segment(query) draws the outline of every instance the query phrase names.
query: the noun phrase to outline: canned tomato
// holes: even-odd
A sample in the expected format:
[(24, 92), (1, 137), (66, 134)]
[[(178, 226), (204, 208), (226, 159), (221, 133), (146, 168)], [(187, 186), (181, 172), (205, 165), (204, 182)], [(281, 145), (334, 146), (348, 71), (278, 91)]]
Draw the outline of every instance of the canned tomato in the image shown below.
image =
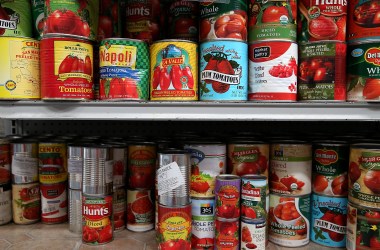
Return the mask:
[(313, 161), (312, 165), (313, 171), (313, 192), (323, 195), (340, 196), (347, 196), (348, 192), (348, 178), (347, 174), (348, 170), (349, 150), (349, 145), (340, 141), (323, 141), (319, 142), (313, 143)]
[(40, 183), (32, 183), (30, 184), (22, 184), (18, 185), (12, 184), (12, 204), (13, 222), (16, 224), (31, 224), (36, 222), (40, 220), (41, 216), (41, 204)]
[(57, 140), (54, 142), (39, 142), (39, 179), (40, 183), (47, 184), (53, 184), (66, 181), (68, 176), (67, 167), (67, 163), (66, 144), (62, 141)]
[(41, 222), (49, 224), (53, 224), (66, 222), (68, 219), (68, 213), (67, 209), (68, 205), (67, 188), (67, 184), (68, 183), (64, 182), (53, 184), (40, 184), (41, 198)]
[(223, 174), (216, 177), (215, 190), (215, 198), (216, 200), (215, 213), (217, 217), (227, 219), (240, 218), (240, 199), (241, 181), (240, 176)]
[(31, 25), (32, 21), (31, 4), (29, 0), (8, 0), (6, 1), (2, 1), (0, 8), (0, 36), (13, 37), (32, 37), (33, 34)]
[(73, 189), (80, 190), (82, 189), (83, 167), (83, 146), (71, 144), (67, 146), (67, 158), (68, 180), (68, 188)]
[(183, 40), (162, 40), (154, 43), (150, 46), (151, 66), (150, 73), (151, 77), (150, 88), (150, 100), (165, 100), (194, 101), (198, 100), (198, 46), (195, 42)]
[(266, 41), (264, 42), (254, 43), (249, 45), (249, 50), (248, 54), (249, 60), (249, 77), (248, 81), (249, 85), (248, 96), (248, 100), (267, 101), (296, 101), (297, 95), (297, 73), (298, 51), (298, 47), (296, 43), (284, 41)]
[(241, 220), (241, 228), (240, 235), (241, 233), (240, 249), (262, 249), (264, 250), (266, 247), (267, 229), (266, 224), (266, 220), (251, 220), (243, 218)]
[(119, 0), (113, 0), (109, 1), (101, 0), (99, 8), (99, 20), (98, 27), (97, 40), (100, 41), (107, 38), (114, 37), (121, 37), (122, 31), (122, 27), (121, 23), (122, 21), (120, 13), (121, 11), (119, 4)]
[(0, 138), (0, 185), (10, 183), (11, 179), (11, 170), (10, 163), (11, 165), (10, 158), (10, 145), (8, 141), (4, 139)]
[(195, 1), (180, 0), (176, 0), (169, 3), (167, 7), (168, 21), (168, 31), (167, 37), (174, 39), (182, 39), (189, 40), (197, 42), (199, 37), (198, 32), (198, 23), (199, 7), (199, 3)]
[(127, 194), (125, 188), (126, 187), (117, 187), (119, 188), (114, 188), (113, 199), (113, 218), (114, 230), (116, 231), (123, 230), (125, 227), (125, 217), (127, 205)]
[(154, 206), (152, 201), (152, 197), (151, 190), (142, 190), (144, 189), (137, 190), (127, 189), (127, 229), (137, 232), (141, 232), (148, 231), (154, 228)]
[(346, 101), (346, 60), (347, 46), (345, 43), (325, 42), (319, 43), (300, 45), (299, 58), (298, 95), (298, 100), (311, 101)]
[(282, 142), (271, 144), (270, 161), (270, 172), (269, 177), (270, 181), (269, 186), (271, 192), (279, 194), (285, 194), (295, 196), (303, 195), (311, 193), (311, 183), (312, 161), (312, 145), (301, 141), (282, 141)]
[(68, 219), (69, 227), (69, 231), (73, 232), (74, 233), (81, 233), (82, 231), (82, 191), (80, 190), (69, 189), (69, 197), (68, 195), (69, 203), (69, 215)]
[(195, 198), (191, 200), (192, 204), (191, 203), (192, 209), (192, 224), (191, 249), (201, 250), (208, 249), (213, 249), (214, 245), (215, 229), (215, 221), (214, 217), (215, 213), (215, 199), (201, 199), (203, 198), (195, 199)]
[(99, 50), (100, 68), (100, 100), (148, 100), (149, 96), (149, 51), (148, 46), (145, 42), (141, 40), (117, 38), (109, 38), (101, 41)]
[(265, 219), (267, 216), (266, 209), (267, 211), (267, 179), (265, 176), (253, 175), (242, 175), (241, 202), (241, 212), (242, 218), (249, 219), (249, 220), (254, 219)]
[(269, 228), (269, 241), (281, 246), (292, 247), (298, 247), (303, 246), (309, 243), (310, 217), (310, 195), (295, 197), (282, 196), (275, 194), (270, 194), (270, 206), (268, 218)]
[(112, 145), (110, 149), (110, 157), (113, 162), (113, 184), (114, 188), (117, 187), (123, 187), (126, 185), (127, 165), (127, 145), (122, 143), (120, 143), (115, 144), (110, 144)]
[(219, 41), (208, 41), (201, 44), (200, 49), (200, 101), (247, 101), (248, 85), (248, 66), (247, 43), (240, 41), (232, 41), (223, 40)]
[(7, 183), (9, 184), (0, 184), (0, 225), (3, 225), (9, 223), (12, 219), (12, 193), (11, 184)]
[(158, 249), (166, 249), (175, 246), (174, 249), (189, 250), (191, 249), (191, 230), (192, 232), (191, 210), (192, 208), (190, 204), (184, 206), (172, 207), (164, 206), (160, 204), (158, 206), (158, 224), (157, 237)]
[(152, 189), (154, 185), (155, 172), (156, 168), (156, 147), (154, 143), (145, 142), (147, 143), (131, 143), (128, 147), (128, 180), (129, 188), (134, 189), (142, 188), (145, 189)]
[(38, 144), (34, 142), (28, 141), (21, 138), (17, 143), (16, 141), (11, 144), (11, 153), (12, 159), (11, 163), (12, 181), (13, 184), (21, 184), (37, 182), (39, 177), (38, 176)]
[(41, 39), (42, 35), (43, 35), (43, 31), (45, 23), (44, 12), (45, 0), (32, 0), (31, 3), (32, 13), (33, 23), (32, 21), (33, 30), (33, 34), (36, 39)]
[(225, 219), (216, 217), (215, 220), (215, 231), (214, 248), (215, 250), (219, 250), (226, 249), (235, 250), (239, 249), (239, 231), (240, 233), (239, 227), (239, 219)]

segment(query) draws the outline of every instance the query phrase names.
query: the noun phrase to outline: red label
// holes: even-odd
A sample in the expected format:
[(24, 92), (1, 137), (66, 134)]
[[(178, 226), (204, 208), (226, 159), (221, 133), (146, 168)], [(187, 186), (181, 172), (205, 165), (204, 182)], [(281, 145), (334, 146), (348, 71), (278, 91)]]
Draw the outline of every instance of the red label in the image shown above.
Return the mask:
[(226, 222), (220, 221), (217, 219), (215, 223), (216, 227), (215, 229), (216, 247), (218, 249), (233, 249), (239, 245), (239, 239), (238, 235), (239, 225), (239, 220), (238, 220), (234, 222)]
[(337, 152), (333, 150), (316, 149), (314, 157), (315, 157), (315, 160), (321, 164), (325, 165), (329, 165), (337, 162), (339, 158)]
[(229, 185), (225, 185), (220, 188), (217, 193), (216, 214), (218, 217), (225, 218), (239, 218), (240, 214), (240, 195), (239, 191), (236, 187), (236, 186)]
[(370, 49), (369, 49), (365, 52), (365, 56), (364, 57), (366, 61), (375, 65), (378, 66), (380, 65), (380, 48), (372, 48)]

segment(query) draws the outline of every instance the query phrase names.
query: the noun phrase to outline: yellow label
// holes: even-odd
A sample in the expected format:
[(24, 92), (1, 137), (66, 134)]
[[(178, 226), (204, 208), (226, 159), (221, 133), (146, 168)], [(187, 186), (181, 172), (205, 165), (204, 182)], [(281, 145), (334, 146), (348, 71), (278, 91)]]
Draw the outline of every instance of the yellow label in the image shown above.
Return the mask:
[(133, 46), (117, 45), (113, 45), (115, 44), (110, 45), (106, 44), (106, 45), (100, 47), (100, 67), (114, 66), (123, 67), (127, 67), (133, 69), (137, 68), (136, 67), (137, 47)]
[(165, 220), (161, 223), (161, 230), (165, 241), (170, 240), (176, 240), (181, 239), (186, 240), (189, 234), (189, 233), (191, 226), (191, 221), (189, 221), (182, 217), (178, 216), (173, 216), (175, 217), (170, 217)]
[(47, 174), (39, 174), (39, 179), (41, 183), (48, 184), (55, 184), (57, 183), (66, 181), (68, 177), (68, 174), (66, 173), (60, 173), (58, 174), (51, 175)]
[(101, 228), (106, 226), (110, 224), (110, 221), (108, 217), (104, 218), (100, 220), (86, 220), (85, 223), (86, 221), (86, 226), (87, 226), (91, 228)]

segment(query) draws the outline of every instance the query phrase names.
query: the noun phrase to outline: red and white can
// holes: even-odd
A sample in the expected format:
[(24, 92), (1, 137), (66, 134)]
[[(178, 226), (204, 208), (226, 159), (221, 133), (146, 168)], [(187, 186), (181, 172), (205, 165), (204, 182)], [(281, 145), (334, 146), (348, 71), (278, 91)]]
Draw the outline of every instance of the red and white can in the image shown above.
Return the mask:
[(154, 228), (154, 206), (152, 200), (152, 195), (150, 190), (135, 190), (127, 189), (127, 229), (137, 232), (143, 232), (148, 231)]
[(67, 183), (65, 182), (54, 184), (40, 184), (41, 198), (41, 222), (49, 224), (54, 224), (66, 222), (68, 220), (68, 216)]
[(241, 242), (240, 240), (241, 249), (266, 249), (267, 235), (266, 219), (260, 220), (251, 220), (242, 218), (241, 223)]
[(215, 240), (214, 249), (217, 250), (228, 249), (235, 250), (239, 249), (239, 231), (240, 233), (239, 226), (239, 219), (224, 219), (216, 217), (215, 222)]

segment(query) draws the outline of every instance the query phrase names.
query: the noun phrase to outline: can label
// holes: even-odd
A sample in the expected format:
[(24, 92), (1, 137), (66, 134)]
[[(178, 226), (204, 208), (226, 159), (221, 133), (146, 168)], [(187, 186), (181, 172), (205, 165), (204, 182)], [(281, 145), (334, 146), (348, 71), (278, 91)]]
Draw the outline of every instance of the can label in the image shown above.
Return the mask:
[(68, 176), (67, 167), (66, 144), (62, 143), (39, 143), (39, 177), (40, 183), (47, 184), (53, 184), (66, 181)]
[(239, 249), (239, 231), (240, 233), (239, 226), (239, 220), (225, 220), (216, 218), (215, 221), (215, 245), (214, 249), (216, 250), (231, 249), (235, 249), (235, 250)]
[(127, 167), (127, 148), (112, 148), (111, 151), (111, 157), (113, 161), (113, 186), (116, 187), (120, 187), (120, 186), (124, 187), (126, 183)]
[(168, 6), (168, 38), (191, 40), (197, 42), (199, 37), (198, 32), (198, 22), (199, 4), (195, 1), (178, 0), (171, 2)]
[(207, 249), (213, 249), (214, 245), (215, 229), (215, 221), (214, 217), (215, 211), (215, 199), (192, 199), (192, 230), (191, 245), (192, 249), (202, 250)]
[(127, 189), (127, 229), (134, 231), (147, 231), (153, 228), (154, 218), (154, 208), (153, 203), (151, 197), (151, 190), (133, 190)]
[(1, 184), (0, 187), (0, 225), (2, 225), (8, 223), (12, 220), (12, 194), (11, 185), (9, 184)]
[(344, 101), (346, 100), (346, 59), (347, 47), (345, 43), (331, 43), (326, 42), (322, 43), (311, 43), (313, 44), (300, 45), (299, 61), (298, 94), (298, 100), (316, 100), (323, 101), (327, 100)]
[(33, 23), (32, 21), (33, 27), (33, 31), (34, 37), (35, 37), (39, 40), (40, 40), (42, 36), (45, 23), (44, 12), (45, 0), (32, 0), (31, 3), (32, 13)]
[(270, 41), (264, 42), (249, 44), (249, 88), (248, 99), (251, 100), (279, 101), (296, 101), (297, 95), (297, 72), (298, 48), (297, 43), (277, 41)]
[(13, 222), (17, 224), (29, 224), (34, 223), (40, 220), (41, 216), (41, 204), (40, 183), (33, 183), (31, 184), (12, 185), (12, 200)]
[(128, 163), (129, 183), (129, 188), (134, 189), (138, 188), (149, 189), (153, 188), (155, 175), (156, 165), (156, 150), (155, 146), (151, 145), (152, 146), (144, 145), (130, 145), (128, 148)]
[(2, 0), (0, 3), (1, 4), (0, 11), (0, 36), (11, 37), (32, 37), (33, 35), (32, 29), (30, 24), (32, 23), (31, 6), (30, 1), (26, 0)]
[(222, 180), (217, 177), (216, 180), (215, 191), (216, 203), (215, 212), (217, 217), (222, 218), (228, 219), (235, 218), (240, 218), (240, 183), (241, 181), (239, 177), (233, 180)]
[(113, 198), (113, 211), (114, 215), (113, 218), (114, 230), (116, 231), (124, 229), (126, 224), (125, 217), (127, 205), (127, 196), (126, 191), (124, 187), (119, 187), (121, 188), (114, 189)]
[(0, 185), (10, 183), (11, 179), (10, 159), (10, 145), (8, 144), (0, 144)]
[(200, 100), (205, 101), (247, 101), (248, 85), (248, 65), (247, 44), (244, 42), (222, 40), (224, 41), (211, 41), (202, 43), (200, 47)]
[(42, 212), (41, 217), (41, 221), (45, 223), (52, 224), (66, 222), (68, 219), (68, 215), (67, 206), (68, 208), (67, 186), (66, 182), (62, 182), (55, 184), (41, 184), (40, 188), (41, 194), (41, 210)]
[(267, 238), (266, 233), (267, 229), (265, 220), (259, 221), (248, 221), (242, 220), (241, 223), (241, 249), (266, 249), (266, 242)]
[(27, 183), (37, 182), (39, 178), (38, 175), (38, 158), (23, 156), (15, 154), (12, 158), (11, 168), (12, 174), (12, 179), (14, 184), (18, 184)]
[(99, 12), (99, 20), (97, 38), (98, 41), (102, 41), (104, 39), (112, 37), (121, 37), (122, 32), (121, 17), (121, 9), (119, 9), (119, 0), (112, 0), (110, 1), (100, 1)]
[(151, 62), (151, 83), (150, 100), (198, 100), (198, 48), (197, 43), (189, 41), (165, 40), (152, 44), (150, 48)]
[(261, 178), (253, 179), (247, 178), (243, 176), (242, 179), (241, 202), (241, 213), (242, 217), (250, 219), (265, 219), (267, 216), (266, 210), (267, 204), (266, 205), (267, 193), (267, 182), (266, 178)]

